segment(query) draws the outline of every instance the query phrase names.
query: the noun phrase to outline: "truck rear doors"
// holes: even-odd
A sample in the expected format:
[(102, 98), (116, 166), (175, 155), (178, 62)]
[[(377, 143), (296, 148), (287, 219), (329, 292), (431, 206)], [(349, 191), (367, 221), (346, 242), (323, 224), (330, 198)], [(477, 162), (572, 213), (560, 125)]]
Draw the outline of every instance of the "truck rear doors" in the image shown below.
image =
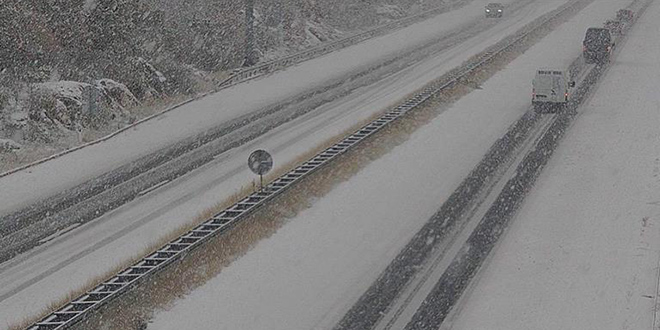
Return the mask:
[(568, 91), (568, 83), (567, 78), (564, 72), (560, 70), (538, 70), (535, 78), (533, 82), (533, 101), (538, 102), (543, 102), (562, 103), (567, 101)]

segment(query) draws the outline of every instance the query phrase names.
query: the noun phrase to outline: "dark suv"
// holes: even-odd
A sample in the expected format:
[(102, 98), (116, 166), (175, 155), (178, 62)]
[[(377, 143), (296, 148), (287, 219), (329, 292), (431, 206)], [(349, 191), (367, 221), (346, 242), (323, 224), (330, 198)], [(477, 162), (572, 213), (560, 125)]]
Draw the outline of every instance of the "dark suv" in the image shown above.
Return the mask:
[(624, 22), (632, 22), (634, 19), (634, 13), (632, 10), (628, 9), (622, 9), (617, 12), (617, 20)]
[(601, 64), (609, 61), (612, 50), (615, 44), (610, 30), (606, 28), (589, 28), (586, 32), (585, 38), (583, 42), (583, 56), (586, 64), (596, 63)]

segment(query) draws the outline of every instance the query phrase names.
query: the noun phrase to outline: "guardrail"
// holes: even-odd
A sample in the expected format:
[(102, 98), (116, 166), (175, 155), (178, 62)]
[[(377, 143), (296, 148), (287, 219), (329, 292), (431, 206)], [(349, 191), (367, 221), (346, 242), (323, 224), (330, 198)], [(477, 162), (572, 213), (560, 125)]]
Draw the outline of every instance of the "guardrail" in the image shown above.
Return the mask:
[(411, 16), (388, 23), (369, 30), (337, 41), (324, 44), (278, 59), (266, 62), (249, 68), (243, 69), (233, 74), (218, 85), (221, 87), (228, 87), (238, 83), (253, 79), (308, 60), (358, 43), (389, 32), (412, 24), (423, 20), (427, 18), (445, 12), (453, 6), (451, 5), (442, 5), (419, 14)]
[(56, 330), (65, 329), (83, 320), (94, 311), (126, 292), (152, 275), (165, 270), (165, 267), (182, 258), (189, 252), (201, 246), (213, 237), (225, 232), (269, 201), (289, 189), (304, 177), (318, 170), (333, 160), (413, 109), (419, 106), (436, 94), (459, 83), (461, 79), (487, 63), (496, 56), (512, 47), (536, 30), (546, 24), (552, 19), (579, 4), (582, 0), (574, 0), (547, 14), (538, 20), (527, 25), (523, 30), (489, 48), (458, 69), (453, 71), (444, 79), (410, 98), (370, 123), (365, 125), (333, 146), (326, 149), (294, 169), (270, 183), (263, 190), (252, 194), (170, 242), (151, 254), (132, 265), (81, 296), (75, 299), (28, 328), (30, 330)]
[[(273, 106), (231, 120), (204, 133), (180, 141), (175, 144), (146, 155), (83, 183), (67, 189), (36, 203), (13, 211), (0, 217), (0, 236), (6, 236), (0, 242), (0, 263), (9, 259), (42, 243), (42, 239), (57, 231), (62, 230), (76, 224), (83, 224), (137, 197), (140, 192), (148, 189), (164, 180), (171, 180), (198, 167), (211, 160), (219, 153), (250, 140), (271, 129), (311, 111), (319, 106), (347, 93), (358, 84), (363, 84), (373, 79), (381, 68), (391, 67), (392, 63), (414, 59), (415, 50), (428, 48), (439, 49), (436, 41), (424, 44), (421, 48), (410, 49), (383, 62), (378, 63), (353, 74), (355, 79), (348, 84), (342, 80), (335, 80), (323, 86), (318, 86), (289, 100), (283, 101)], [(447, 34), (442, 34), (433, 39), (440, 41), (457, 41), (454, 32)], [(309, 105), (292, 113), (290, 105), (303, 101)], [(339, 94), (333, 92), (331, 98), (328, 91), (339, 86), (351, 86), (350, 89), (340, 88)], [(182, 153), (191, 156), (176, 160)], [(220, 145), (209, 142), (224, 140)], [(279, 112), (290, 113), (284, 116), (275, 114)], [(530, 3), (531, 0), (518, 0), (523, 3)], [(261, 120), (271, 115), (273, 120)], [(236, 134), (240, 131), (245, 134)]]
[(361, 33), (329, 43), (305, 50), (285, 57), (260, 64), (256, 66), (244, 69), (239, 69), (217, 85), (215, 89), (195, 96), (180, 102), (159, 112), (141, 119), (110, 134), (95, 140), (66, 150), (5, 172), (0, 173), (0, 178), (15, 173), (76, 151), (105, 141), (145, 122), (161, 116), (182, 106), (240, 83), (257, 78), (314, 58), (366, 40), (406, 26), (451, 9), (455, 4), (437, 7), (416, 15), (408, 17), (386, 24), (382, 25)]
[(41, 330), (63, 329), (81, 320), (85, 314), (91, 312), (110, 300), (115, 298), (145, 278), (161, 270), (169, 264), (181, 258), (189, 251), (199, 246), (212, 237), (223, 232), (270, 200), (288, 189), (294, 184), (305, 176), (317, 170), (352, 147), (373, 134), (408, 111), (429, 99), (437, 91), (433, 89), (427, 89), (370, 123), (364, 126), (340, 142), (318, 154), (313, 158), (269, 184), (261, 191), (254, 193), (196, 227), (182, 236), (172, 241), (157, 251), (141, 260), (132, 266), (125, 269), (115, 276), (40, 321), (28, 329)]
[[(83, 223), (136, 197), (139, 192), (138, 186), (144, 186), (143, 190), (148, 189), (150, 184), (156, 184), (156, 176), (143, 176), (148, 171), (165, 164), (184, 153), (193, 152), (199, 154), (200, 149), (207, 149), (206, 143), (228, 136), (235, 130), (244, 129), (247, 124), (265, 115), (270, 115), (285, 105), (281, 103), (265, 111), (261, 111), (236, 118), (199, 135), (187, 138), (167, 147), (140, 157), (111, 171), (104, 173), (93, 179), (76, 185), (38, 202), (12, 211), (0, 217), (0, 236), (6, 236), (0, 242), (0, 263), (9, 259), (40, 244), (41, 240), (57, 231), (71, 226), (73, 222)], [(107, 140), (139, 124), (164, 114), (192, 101), (203, 97), (208, 94), (200, 94), (192, 100), (188, 100), (158, 114), (145, 118), (134, 125), (130, 125), (98, 140), (71, 149), (5, 173), (0, 174), (0, 177), (23, 170), (41, 163), (58, 158), (72, 152)], [(182, 167), (180, 171), (169, 171), (166, 179), (171, 179), (200, 165), (200, 162), (194, 162)], [(454, 6), (462, 4), (467, 0), (452, 0), (444, 7), (448, 10)], [(296, 98), (302, 99), (315, 94), (306, 92)], [(230, 140), (225, 149), (235, 145), (238, 140)], [(432, 11), (415, 17), (418, 18), (435, 13)], [(253, 137), (259, 134), (254, 132), (247, 136)], [(140, 180), (130, 181), (140, 176), (144, 177)], [(272, 122), (280, 124), (281, 120)]]

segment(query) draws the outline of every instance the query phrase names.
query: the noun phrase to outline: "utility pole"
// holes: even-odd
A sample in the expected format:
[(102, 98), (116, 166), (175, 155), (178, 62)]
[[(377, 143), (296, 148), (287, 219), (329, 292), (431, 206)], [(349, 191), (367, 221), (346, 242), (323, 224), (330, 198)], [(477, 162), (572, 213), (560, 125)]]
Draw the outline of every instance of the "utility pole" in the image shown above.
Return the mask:
[(254, 0), (246, 0), (246, 6), (245, 10), (246, 16), (246, 42), (245, 57), (243, 65), (245, 67), (253, 66), (257, 61), (255, 50), (254, 24)]

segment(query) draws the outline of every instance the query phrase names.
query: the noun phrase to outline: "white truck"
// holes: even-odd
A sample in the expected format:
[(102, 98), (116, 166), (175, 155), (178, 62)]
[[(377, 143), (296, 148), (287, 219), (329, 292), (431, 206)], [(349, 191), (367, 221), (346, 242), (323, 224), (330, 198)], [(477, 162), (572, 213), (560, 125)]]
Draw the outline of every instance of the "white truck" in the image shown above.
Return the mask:
[(569, 101), (571, 97), (573, 88), (575, 87), (575, 82), (570, 80), (570, 76), (567, 70), (547, 68), (542, 68), (537, 71), (532, 84), (532, 103), (536, 111), (547, 111), (554, 112), (564, 107)]

